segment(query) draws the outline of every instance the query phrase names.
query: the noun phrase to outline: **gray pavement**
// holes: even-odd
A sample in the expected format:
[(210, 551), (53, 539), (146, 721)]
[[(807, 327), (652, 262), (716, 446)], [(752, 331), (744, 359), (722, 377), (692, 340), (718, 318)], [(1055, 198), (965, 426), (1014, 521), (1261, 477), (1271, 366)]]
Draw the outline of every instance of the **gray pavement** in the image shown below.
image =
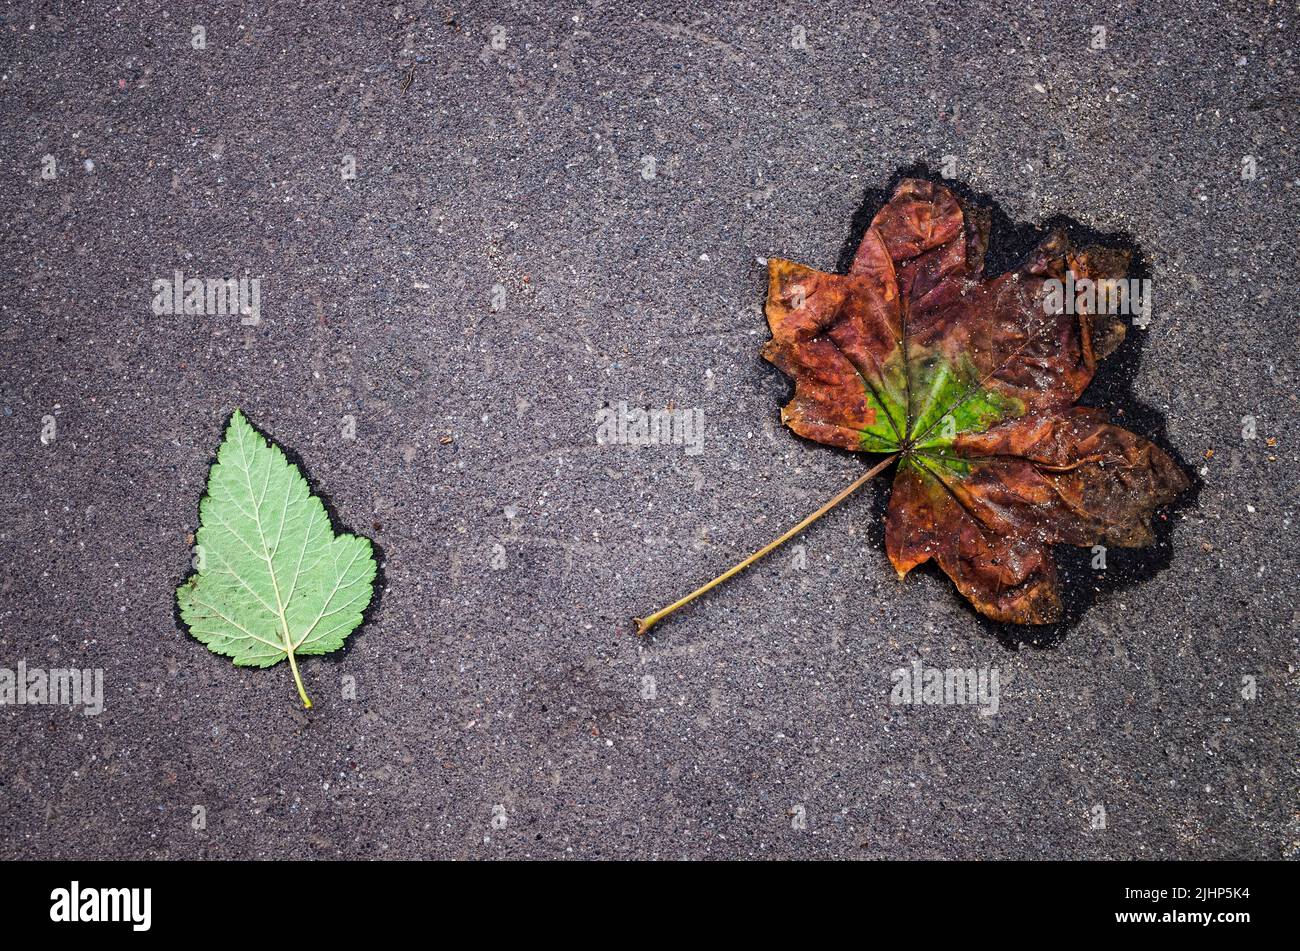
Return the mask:
[[(103, 669), (103, 713), (53, 706), (0, 706), (0, 858), (460, 857), (465, 858), (1281, 858), (1297, 854), (1297, 295), (1296, 10), (1286, 3), (1051, 3), (701, 4), (295, 4), (239, 13), (192, 4), (10, 5), (1, 22), (0, 664)], [(1199, 477), (1199, 493), (1170, 514), (1160, 561), (1111, 550), (1112, 585), (1076, 557), (1073, 586), (1103, 588), (1040, 647), (980, 623), (940, 574), (894, 578), (875, 527), (888, 483), (873, 484), (783, 550), (638, 642), (629, 620), (675, 598), (768, 540), (854, 479), (864, 461), (799, 439), (778, 426), (789, 384), (761, 359), (766, 256), (834, 269), (865, 196), (914, 163), (944, 167), (1028, 225), (1058, 214), (1140, 245), (1155, 287), (1153, 322), (1130, 343), (1132, 412)], [(343, 653), (302, 663), (315, 709), (300, 710), (288, 669), (239, 670), (176, 627), (172, 592), (188, 571), (199, 497), (227, 415), (236, 407), (298, 457), (343, 524), (370, 535), (383, 550), (383, 598)], [(229, 315), (155, 315), (152, 283), (174, 273), (260, 280), (260, 323)], [(619, 404), (703, 411), (703, 447), (597, 445), (597, 412)], [(892, 670), (922, 666), (997, 670), (999, 707), (892, 705)]]

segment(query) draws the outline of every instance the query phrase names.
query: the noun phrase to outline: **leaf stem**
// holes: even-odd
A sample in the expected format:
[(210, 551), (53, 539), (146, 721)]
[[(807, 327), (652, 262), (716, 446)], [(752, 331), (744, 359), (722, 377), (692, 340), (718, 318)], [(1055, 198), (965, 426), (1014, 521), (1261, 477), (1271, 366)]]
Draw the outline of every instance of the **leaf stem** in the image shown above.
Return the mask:
[(294, 652), (290, 649), (288, 652), (288, 658), (298, 692), (305, 708), (310, 709), (312, 704), (305, 691), (297, 666)]
[(668, 616), (743, 570), (798, 534), (838, 505), (859, 488), (882, 471), (899, 456), (896, 452), (878, 463), (814, 512), (779, 537), (704, 585), (668, 606), (644, 618), (635, 618), (638, 636), (645, 635), (652, 627)]

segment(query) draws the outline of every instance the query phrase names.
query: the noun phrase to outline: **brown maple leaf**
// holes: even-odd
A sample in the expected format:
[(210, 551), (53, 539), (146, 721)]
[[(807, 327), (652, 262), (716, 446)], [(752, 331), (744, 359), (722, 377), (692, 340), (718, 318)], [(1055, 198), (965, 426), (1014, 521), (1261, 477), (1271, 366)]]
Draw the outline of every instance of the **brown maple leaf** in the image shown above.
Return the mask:
[(795, 395), (782, 411), (782, 421), (801, 436), (844, 449), (889, 455), (816, 513), (721, 577), (639, 624), (640, 632), (789, 539), (893, 461), (899, 463), (885, 521), (886, 551), (900, 577), (933, 558), (978, 612), (999, 621), (1036, 625), (1060, 620), (1062, 608), (1053, 544), (1139, 546), (1152, 542), (1152, 512), (1188, 488), (1188, 478), (1159, 446), (1110, 422), (1102, 410), (1076, 405), (1101, 361), (1119, 346), (1127, 329), (1104, 293), (1062, 297), (1071, 288), (1105, 290), (1128, 272), (1128, 253), (1099, 248), (1075, 249), (1061, 231), (1050, 234), (1021, 268), (990, 279), (982, 274), (990, 214), (961, 202), (948, 188), (923, 180), (904, 180), (872, 221), (846, 275), (826, 273), (784, 260), (770, 260), (767, 316), (773, 336), (762, 355), (795, 380)]

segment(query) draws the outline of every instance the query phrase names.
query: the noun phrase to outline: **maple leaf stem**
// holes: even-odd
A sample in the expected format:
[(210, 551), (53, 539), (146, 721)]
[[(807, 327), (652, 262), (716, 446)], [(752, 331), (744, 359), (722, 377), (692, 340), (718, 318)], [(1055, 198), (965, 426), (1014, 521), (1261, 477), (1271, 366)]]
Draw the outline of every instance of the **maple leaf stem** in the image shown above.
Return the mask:
[(743, 570), (803, 531), (809, 526), (841, 503), (863, 485), (877, 475), (898, 458), (898, 453), (889, 456), (871, 468), (818, 509), (780, 536), (712, 580), (666, 607), (644, 618), (635, 618), (638, 636), (644, 635), (655, 625), (676, 611)]
[(294, 652), (291, 649), (288, 653), (288, 658), (298, 692), (305, 708), (310, 709), (312, 704), (305, 691), (297, 666)]

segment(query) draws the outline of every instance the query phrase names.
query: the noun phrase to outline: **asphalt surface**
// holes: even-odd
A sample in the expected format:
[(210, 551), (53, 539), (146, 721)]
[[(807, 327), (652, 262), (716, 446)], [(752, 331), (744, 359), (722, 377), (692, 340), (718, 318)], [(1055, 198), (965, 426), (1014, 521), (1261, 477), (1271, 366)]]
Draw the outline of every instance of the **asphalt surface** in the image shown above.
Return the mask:
[[(1297, 298), (1296, 11), (1286, 4), (1050, 3), (898, 2), (871, 6), (296, 4), (238, 14), (185, 3), (8, 7), (0, 27), (3, 282), (0, 301), (0, 664), (103, 670), (103, 713), (58, 706), (0, 706), (0, 858), (462, 857), (467, 858), (1277, 858), (1297, 855)], [(864, 460), (802, 441), (778, 426), (789, 384), (761, 359), (766, 256), (834, 269), (867, 195), (918, 161), (938, 170), (1032, 226), (1059, 214), (1140, 246), (1154, 284), (1153, 322), (1128, 345), (1132, 415), (1199, 478), (1197, 493), (1167, 516), (1163, 555), (1108, 552), (1110, 583), (1076, 557), (1073, 586), (1103, 588), (1038, 647), (983, 625), (937, 573), (895, 580), (875, 528), (888, 479), (869, 487), (780, 552), (638, 641), (629, 619), (665, 604), (767, 541), (855, 478)], [(187, 572), (206, 469), (235, 406), (300, 459), (343, 523), (383, 549), (383, 597), (343, 653), (302, 662), (314, 709), (300, 709), (288, 669), (239, 670), (177, 628), (172, 592)], [(229, 315), (155, 315), (152, 284), (180, 269), (188, 276), (260, 280), (260, 324)], [(702, 410), (703, 447), (598, 445), (597, 412), (616, 404)], [(893, 669), (996, 668), (999, 707), (891, 704)]]

